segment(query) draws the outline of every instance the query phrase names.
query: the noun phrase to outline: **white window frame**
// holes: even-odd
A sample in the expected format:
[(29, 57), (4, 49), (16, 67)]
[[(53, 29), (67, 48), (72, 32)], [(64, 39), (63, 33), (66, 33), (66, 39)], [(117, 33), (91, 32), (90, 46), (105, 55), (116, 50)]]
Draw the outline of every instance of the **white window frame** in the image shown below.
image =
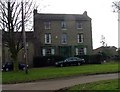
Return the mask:
[(54, 55), (55, 55), (55, 49), (51, 49), (51, 54)]
[(84, 48), (77, 48), (75, 49), (76, 55), (83, 55), (81, 54), (86, 55), (87, 55), (87, 48), (86, 47)]
[(80, 55), (84, 55), (84, 48), (79, 48), (78, 53)]
[(78, 53), (78, 48), (75, 49), (76, 55), (80, 55)]
[(42, 49), (42, 52), (43, 56), (46, 56), (46, 49)]
[[(42, 54), (43, 56), (50, 55), (55, 55), (55, 49), (53, 48), (43, 48), (42, 50)], [(48, 51), (49, 49), (50, 51), (51, 52)]]
[(46, 21), (45, 23), (44, 21), (44, 28), (47, 29), (51, 29), (51, 22), (50, 21)]
[(64, 32), (61, 36), (61, 43), (63, 44), (67, 44), (67, 34), (65, 33)]
[(61, 23), (61, 27), (64, 31), (65, 30), (67, 29), (67, 25), (65, 21), (62, 21)]
[(52, 51), (51, 53), (51, 48), (47, 48), (46, 51), (46, 55), (51, 55)]
[(51, 33), (46, 33), (45, 36), (45, 44), (51, 44), (52, 40), (51, 42), (52, 36), (51, 38)]
[(84, 39), (84, 37), (83, 33), (81, 33), (77, 35), (77, 39), (78, 43), (83, 43)]
[(87, 48), (84, 48), (84, 53), (86, 56), (87, 52)]
[(76, 25), (77, 29), (84, 29), (82, 27), (82, 23), (81, 22), (77, 22)]

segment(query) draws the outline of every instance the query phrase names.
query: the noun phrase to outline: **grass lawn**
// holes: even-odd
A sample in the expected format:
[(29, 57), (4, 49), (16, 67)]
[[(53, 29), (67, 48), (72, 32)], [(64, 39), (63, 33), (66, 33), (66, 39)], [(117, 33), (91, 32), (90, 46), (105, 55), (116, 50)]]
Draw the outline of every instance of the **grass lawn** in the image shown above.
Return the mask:
[[(104, 80), (104, 81), (92, 82), (92, 83), (80, 84), (80, 85), (76, 85), (76, 86), (71, 87), (63, 91), (67, 91), (67, 92), (76, 92), (76, 91), (80, 91), (80, 90), (87, 90), (87, 92), (89, 92), (88, 90), (93, 90), (97, 92), (97, 90), (101, 90), (103, 92), (105, 91), (106, 92), (107, 90), (110, 90), (108, 92), (118, 92), (119, 89), (119, 92), (120, 92), (120, 88), (118, 87), (118, 79), (112, 79), (112, 80)], [(120, 82), (120, 79), (119, 79)], [(111, 90), (111, 91), (110, 91)], [(99, 92), (99, 91), (98, 91)]]
[(108, 63), (104, 64), (100, 64), (86, 65), (77, 66), (63, 67), (62, 68), (60, 67), (53, 67), (41, 68), (37, 68), (29, 69), (29, 73), (27, 74), (26, 75), (24, 71), (15, 72), (11, 71), (13, 72), (3, 72), (2, 75), (2, 83), (5, 84), (11, 83), (26, 82), (35, 81), (43, 79), (56, 78), (68, 76), (79, 75), (83, 75), (103, 73), (117, 72), (119, 71), (118, 68), (118, 63)]

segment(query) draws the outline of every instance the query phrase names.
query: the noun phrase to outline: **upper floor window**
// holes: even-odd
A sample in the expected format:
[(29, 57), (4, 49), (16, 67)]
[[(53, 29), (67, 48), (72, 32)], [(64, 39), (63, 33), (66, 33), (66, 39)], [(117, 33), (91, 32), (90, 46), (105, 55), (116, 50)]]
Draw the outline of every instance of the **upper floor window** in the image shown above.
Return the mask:
[(61, 23), (61, 27), (62, 29), (66, 29), (67, 27), (67, 25), (65, 21), (62, 21)]
[(51, 34), (50, 33), (46, 33), (45, 36), (45, 44), (51, 44)]
[(44, 28), (47, 29), (51, 29), (51, 22), (47, 21), (48, 22), (44, 22)]
[(83, 40), (84, 38), (82, 33), (77, 35), (77, 39), (78, 43), (83, 43)]
[(78, 22), (76, 23), (77, 29), (82, 29), (82, 23), (81, 22)]
[(61, 36), (61, 43), (63, 44), (67, 44), (67, 34), (65, 33), (64, 32)]

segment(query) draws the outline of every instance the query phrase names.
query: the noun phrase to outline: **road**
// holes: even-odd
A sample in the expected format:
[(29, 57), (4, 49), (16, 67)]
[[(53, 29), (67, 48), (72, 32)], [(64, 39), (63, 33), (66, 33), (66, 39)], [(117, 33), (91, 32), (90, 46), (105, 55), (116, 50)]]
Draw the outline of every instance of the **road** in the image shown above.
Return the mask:
[(101, 80), (114, 79), (118, 78), (118, 73), (115, 73), (111, 74), (100, 74), (96, 75), (80, 76), (68, 77), (56, 79), (43, 80), (36, 82), (24, 83), (14, 84), (10, 84), (2, 85), (3, 90), (58, 90), (62, 88), (68, 87), (79, 84), (87, 83)]

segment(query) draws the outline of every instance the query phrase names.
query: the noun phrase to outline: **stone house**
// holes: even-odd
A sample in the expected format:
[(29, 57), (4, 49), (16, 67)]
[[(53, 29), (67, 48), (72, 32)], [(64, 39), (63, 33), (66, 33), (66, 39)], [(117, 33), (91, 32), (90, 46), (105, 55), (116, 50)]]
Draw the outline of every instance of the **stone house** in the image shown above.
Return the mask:
[(79, 55), (87, 55), (92, 54), (93, 47), (92, 46), (92, 31), (91, 18), (88, 16), (86, 11), (82, 14), (49, 14), (37, 13), (37, 10), (34, 10), (34, 33), (35, 41), (34, 45), (36, 49), (35, 50), (35, 56), (39, 56), (54, 55), (66, 56), (66, 57), (70, 56)]

